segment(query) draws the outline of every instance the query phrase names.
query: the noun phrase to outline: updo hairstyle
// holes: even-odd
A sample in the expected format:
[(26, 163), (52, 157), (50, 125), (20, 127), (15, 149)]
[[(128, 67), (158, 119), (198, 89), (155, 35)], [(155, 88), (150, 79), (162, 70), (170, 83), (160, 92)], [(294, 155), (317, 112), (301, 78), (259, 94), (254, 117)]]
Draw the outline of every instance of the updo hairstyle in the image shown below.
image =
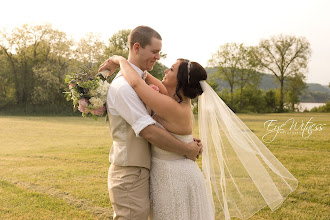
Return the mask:
[(177, 80), (178, 81), (175, 94), (179, 99), (179, 103), (183, 101), (183, 100), (180, 94), (180, 90), (182, 89), (183, 95), (190, 98), (190, 99), (194, 99), (195, 98), (203, 93), (203, 91), (199, 82), (202, 80), (206, 80), (207, 78), (207, 74), (205, 70), (199, 63), (195, 62), (190, 62), (189, 75), (188, 72), (188, 66), (189, 60), (180, 58), (179, 59), (181, 62), (178, 69)]

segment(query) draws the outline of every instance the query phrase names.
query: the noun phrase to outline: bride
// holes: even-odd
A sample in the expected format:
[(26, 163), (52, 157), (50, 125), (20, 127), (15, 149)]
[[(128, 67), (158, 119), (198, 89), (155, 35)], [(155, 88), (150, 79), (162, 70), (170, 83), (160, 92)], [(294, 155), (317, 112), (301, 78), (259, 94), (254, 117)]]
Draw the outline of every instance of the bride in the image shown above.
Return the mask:
[[(160, 81), (148, 73), (145, 82), (131, 66), (125, 58), (118, 56), (113, 56), (108, 60), (120, 66), (122, 74), (144, 103), (153, 110), (155, 119), (159, 126), (169, 131), (177, 138), (186, 142), (192, 142), (193, 120), (193, 114), (191, 108), (191, 99), (198, 97), (198, 113), (199, 135), (204, 147), (202, 162), (203, 174), (197, 164), (181, 155), (162, 150), (152, 145), (152, 157), (150, 175), (150, 181), (151, 219), (178, 219), (182, 220), (201, 219), (230, 219), (231, 217), (248, 218), (267, 205), (273, 210), (279, 207), (288, 195), (296, 189), (297, 181), (292, 175), (274, 156), (267, 148), (224, 103), (206, 82), (207, 74), (205, 70), (200, 64), (183, 59), (178, 59), (170, 68), (166, 70), (164, 78)], [(146, 84), (152, 84), (159, 88), (158, 92)], [(106, 69), (106, 62), (99, 70)]]

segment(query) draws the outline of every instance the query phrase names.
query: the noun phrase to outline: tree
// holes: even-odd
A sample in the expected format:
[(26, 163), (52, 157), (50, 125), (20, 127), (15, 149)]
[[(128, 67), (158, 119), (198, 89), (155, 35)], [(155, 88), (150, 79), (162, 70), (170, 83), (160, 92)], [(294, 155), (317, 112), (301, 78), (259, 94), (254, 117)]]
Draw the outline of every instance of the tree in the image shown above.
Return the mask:
[(114, 34), (113, 35), (109, 40), (109, 46), (106, 47), (105, 54), (109, 57), (113, 56), (114, 55), (119, 55), (125, 57), (126, 59), (128, 58), (129, 50), (128, 38), (131, 31), (130, 29), (123, 29)]
[[(152, 70), (148, 72), (150, 72), (150, 74), (151, 74), (158, 79), (161, 80), (163, 79), (165, 73), (164, 71), (169, 68), (166, 67), (166, 66), (158, 61), (157, 60)], [(164, 59), (166, 58), (166, 54), (161, 54), (161, 58)]]
[(288, 80), (288, 84), (286, 88), (287, 94), (287, 102), (289, 103), (291, 111), (295, 111), (295, 104), (299, 103), (300, 101), (300, 97), (304, 91), (305, 90), (307, 89), (307, 85), (304, 81), (305, 77), (303, 74), (295, 73), (294, 76), (289, 76), (287, 82)]
[[(28, 106), (32, 104), (42, 104), (46, 105), (50, 103), (62, 105), (64, 101), (62, 93), (60, 89), (64, 84), (64, 75), (67, 74), (70, 58), (72, 58), (72, 41), (68, 40), (65, 33), (52, 29), (51, 25), (38, 25), (36, 26), (24, 25), (15, 29), (10, 33), (1, 32), (0, 48), (5, 57), (5, 65), (7, 68), (8, 80), (13, 83), (13, 88), (15, 92), (15, 98), (16, 104), (26, 112)], [(55, 93), (58, 99), (54, 99)], [(49, 87), (50, 83), (53, 85)], [(51, 97), (47, 95), (52, 94)], [(45, 79), (48, 79), (46, 83)]]
[(33, 66), (32, 70), (33, 70), (35, 85), (31, 97), (31, 102), (36, 105), (51, 105), (53, 109), (54, 106), (62, 106), (59, 108), (63, 108), (65, 104), (62, 93), (65, 89), (64, 79), (67, 74), (72, 71), (71, 68), (72, 62), (73, 52), (72, 48), (74, 44), (72, 40), (68, 39), (65, 33), (53, 29), (51, 34), (45, 43), (45, 45), (48, 49), (47, 59), (46, 59)]
[(214, 74), (210, 76), (208, 75), (207, 79), (207, 83), (211, 86), (214, 91), (217, 92), (219, 90), (219, 86), (216, 80), (216, 78)]
[(209, 64), (214, 67), (218, 66), (218, 70), (215, 74), (220, 78), (227, 82), (230, 87), (230, 95), (231, 93), (230, 104), (231, 108), (235, 107), (234, 106), (234, 88), (237, 82), (237, 75), (239, 71), (240, 73), (239, 64), (242, 52), (241, 47), (242, 49), (242, 44), (230, 43), (232, 44), (226, 43), (225, 45), (221, 46), (217, 53), (213, 54), (211, 60), (209, 60)]
[(240, 49), (242, 52), (241, 59), (239, 63), (240, 70), (237, 75), (237, 84), (240, 90), (240, 94), (239, 98), (240, 102), (239, 107), (240, 112), (243, 108), (243, 94), (245, 90), (244, 89), (247, 85), (254, 88), (256, 91), (261, 81), (261, 74), (257, 74), (256, 69), (256, 63), (253, 56), (252, 55), (252, 51), (251, 47), (243, 47)]
[(75, 58), (77, 62), (76, 63), (76, 71), (81, 71), (81, 69), (88, 71), (97, 73), (99, 66), (106, 60), (108, 56), (106, 54), (106, 46), (104, 42), (102, 41), (100, 36), (92, 33), (87, 33), (78, 43), (75, 52)]
[(266, 92), (265, 92), (264, 96), (266, 108), (267, 108), (266, 112), (276, 112), (277, 110), (276, 92), (276, 90), (274, 89), (270, 89)]
[(227, 82), (230, 87), (231, 98), (230, 99), (230, 106), (234, 109), (234, 89), (237, 85), (240, 89), (241, 94), (239, 98), (240, 100), (240, 110), (243, 106), (243, 89), (247, 84), (252, 83), (258, 82), (260, 80), (257, 75), (255, 69), (255, 63), (249, 47), (246, 47), (242, 44), (232, 43), (228, 43), (222, 46), (221, 46), (217, 53), (213, 54), (211, 60), (209, 60), (209, 65), (213, 66), (218, 67), (218, 71), (214, 74)]
[(10, 65), (13, 79), (15, 86), (17, 104), (26, 105), (30, 97), (34, 84), (32, 67), (41, 60), (47, 58), (48, 49), (44, 47), (44, 42), (47, 37), (51, 31), (51, 25), (38, 26), (34, 26), (24, 25), (21, 27), (15, 28), (11, 34), (2, 33), (0, 47), (6, 56), (7, 61)]
[(6, 56), (2, 50), (0, 50), (0, 98), (0, 108), (7, 105), (7, 104), (11, 104), (15, 102), (15, 91), (14, 86), (13, 79), (10, 75), (10, 67), (8, 62)]
[(238, 105), (242, 106), (239, 112), (255, 112), (260, 113), (265, 111), (264, 105), (265, 106), (266, 105), (265, 100), (263, 96), (263, 90), (259, 89), (254, 86), (247, 86), (246, 88), (245, 86), (243, 93), (239, 90), (235, 90), (234, 95), (234, 96), (238, 96), (242, 98), (236, 100), (240, 100), (234, 104)]
[(258, 65), (260, 69), (271, 73), (275, 75), (278, 80), (280, 84), (280, 93), (279, 108), (279, 112), (283, 112), (284, 106), (284, 84), (288, 77), (293, 75), (299, 73), (303, 74), (307, 70), (308, 64), (311, 54), (310, 44), (306, 38), (302, 37), (288, 36), (282, 35), (277, 35), (279, 36), (274, 36), (269, 39), (265, 39), (261, 40), (258, 46), (253, 48), (253, 54)]

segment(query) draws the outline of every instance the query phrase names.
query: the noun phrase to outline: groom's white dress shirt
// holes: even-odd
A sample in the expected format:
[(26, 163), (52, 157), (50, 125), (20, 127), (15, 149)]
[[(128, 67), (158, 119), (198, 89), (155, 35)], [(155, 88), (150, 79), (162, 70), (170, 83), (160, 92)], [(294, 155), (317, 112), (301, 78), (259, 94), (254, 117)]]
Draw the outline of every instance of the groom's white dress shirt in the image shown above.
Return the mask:
[[(149, 125), (157, 123), (148, 113), (144, 104), (133, 89), (119, 72), (116, 77), (112, 82), (108, 91), (107, 98), (107, 106), (110, 122), (110, 128), (113, 139), (113, 145), (110, 152), (109, 158), (111, 163), (120, 166), (140, 166), (150, 168), (150, 162), (145, 161), (146, 159), (143, 154), (150, 154), (149, 146), (143, 147), (149, 143), (138, 135), (142, 130)], [(144, 72), (133, 64), (131, 63), (131, 65), (142, 78)], [(135, 133), (135, 137), (132, 137), (129, 127), (124, 125), (124, 123), (123, 119), (128, 123)], [(142, 149), (141, 155), (129, 155), (131, 151), (136, 154), (138, 147)], [(143, 152), (143, 148), (148, 148), (148, 151)], [(138, 158), (131, 158), (134, 157), (142, 157), (140, 162)], [(143, 139), (143, 141), (138, 139)]]

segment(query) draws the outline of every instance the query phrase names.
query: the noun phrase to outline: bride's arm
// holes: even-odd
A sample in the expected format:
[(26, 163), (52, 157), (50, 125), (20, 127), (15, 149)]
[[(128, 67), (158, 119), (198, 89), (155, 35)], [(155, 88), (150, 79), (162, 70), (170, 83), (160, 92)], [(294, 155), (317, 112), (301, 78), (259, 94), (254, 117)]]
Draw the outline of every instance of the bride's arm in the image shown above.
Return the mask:
[(152, 84), (158, 87), (159, 88), (159, 92), (163, 94), (168, 96), (168, 92), (166, 88), (160, 80), (153, 76), (148, 72), (147, 73), (146, 83), (148, 84)]
[(166, 120), (170, 117), (174, 117), (183, 110), (181, 109), (179, 104), (172, 98), (166, 95), (160, 93), (156, 91), (146, 84), (142, 78), (139, 75), (133, 68), (126, 59), (120, 57), (119, 62), (120, 66), (122, 75), (124, 76), (126, 80), (130, 85), (136, 92), (142, 101), (148, 106), (162, 118)]

